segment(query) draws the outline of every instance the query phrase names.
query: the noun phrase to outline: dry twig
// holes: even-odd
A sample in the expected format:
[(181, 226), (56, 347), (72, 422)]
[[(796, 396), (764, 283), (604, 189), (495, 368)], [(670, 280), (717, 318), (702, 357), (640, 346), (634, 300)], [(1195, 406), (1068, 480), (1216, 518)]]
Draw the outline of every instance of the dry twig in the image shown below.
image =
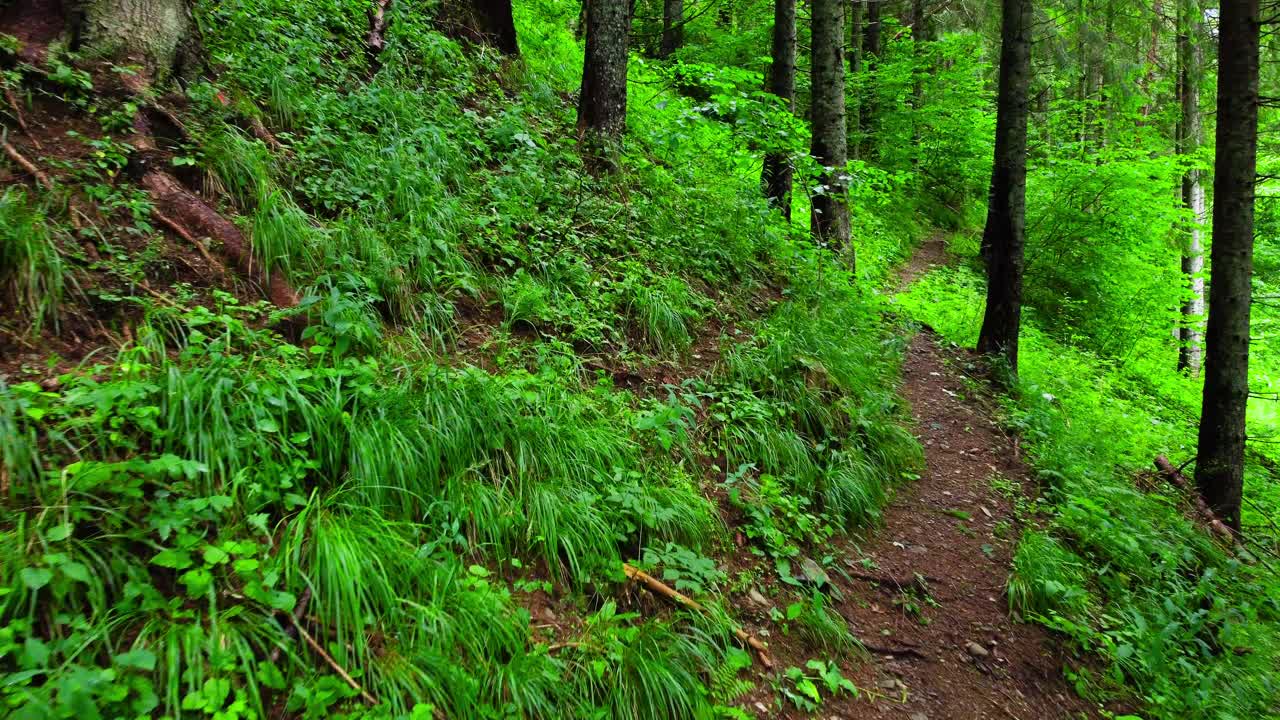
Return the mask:
[(357, 690), (363, 700), (370, 705), (376, 705), (377, 701), (375, 697), (362, 687), (306, 630), (291, 614), (290, 619), (298, 634), (316, 654), (320, 656), (351, 688)]

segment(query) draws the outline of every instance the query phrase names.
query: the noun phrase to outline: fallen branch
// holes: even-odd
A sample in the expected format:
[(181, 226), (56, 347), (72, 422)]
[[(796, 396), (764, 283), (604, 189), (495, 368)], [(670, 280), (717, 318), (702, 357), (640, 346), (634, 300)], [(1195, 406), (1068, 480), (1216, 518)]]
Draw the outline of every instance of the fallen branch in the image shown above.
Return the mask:
[(370, 705), (376, 705), (377, 701), (375, 697), (362, 687), (305, 629), (300, 623), (293, 619), (290, 614), (292, 625), (307, 644), (353, 689), (357, 690), (363, 700)]
[(33, 177), (38, 184), (42, 185), (48, 189), (52, 189), (53, 185), (49, 178), (36, 166), (9, 143), (7, 139), (2, 141), (3, 150), (9, 158), (13, 160), (16, 164)]
[[(652, 591), (688, 608), (699, 611), (704, 610), (700, 604), (632, 565), (624, 562), (623, 569), (625, 574), (628, 578), (639, 581)], [(734, 628), (734, 634), (738, 639), (757, 653), (762, 664), (770, 670), (775, 666), (768, 654), (767, 646), (760, 640), (748, 634), (740, 628)]]
[[(307, 587), (297, 601), (292, 616), (292, 621), (290, 627), (285, 630), (286, 637), (292, 639), (297, 633), (299, 620), (304, 614), (311, 598), (311, 588)], [(277, 646), (272, 652), (269, 660), (273, 663), (278, 660), (282, 650), (282, 646)]]
[(1220, 520), (1195, 489), (1172, 463), (1164, 455), (1155, 457), (1154, 464), (1164, 478), (1188, 496), (1197, 512), (1206, 525), (1230, 545), (1239, 542), (1236, 533)]

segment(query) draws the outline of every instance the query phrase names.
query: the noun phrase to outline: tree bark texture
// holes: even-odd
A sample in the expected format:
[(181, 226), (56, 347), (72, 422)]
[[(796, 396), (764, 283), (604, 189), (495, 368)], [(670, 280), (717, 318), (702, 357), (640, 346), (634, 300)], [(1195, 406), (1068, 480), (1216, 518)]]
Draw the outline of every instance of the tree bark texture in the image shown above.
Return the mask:
[[(794, 96), (796, 65), (796, 0), (775, 0), (771, 66), (767, 91), (782, 99), (790, 111), (794, 109)], [(770, 153), (765, 156), (762, 177), (766, 197), (779, 209), (787, 220), (791, 220), (791, 196), (793, 180), (792, 159), (786, 153)]]
[(1011, 371), (1016, 373), (1017, 367), (1024, 261), (1027, 122), (1029, 107), (1030, 61), (1032, 9), (1030, 0), (1003, 0), (1002, 44), (1000, 60), (995, 149), (987, 218), (982, 241), (982, 250), (987, 269), (988, 284), (986, 309), (977, 348), (980, 353), (1003, 357)]
[(1203, 397), (1195, 478), (1197, 489), (1216, 515), (1233, 530), (1239, 531), (1246, 435), (1254, 209), (1259, 91), (1259, 0), (1227, 0), (1222, 3), (1219, 20), (1219, 68), (1210, 295), (1205, 350)]
[(625, 130), (626, 120), (628, 47), (630, 17), (627, 0), (589, 0), (587, 7), (587, 21), (584, 66), (578, 110), (578, 126), (587, 154), (601, 169), (612, 170), (615, 166), (616, 146)]
[(678, 50), (683, 46), (684, 32), (683, 21), (683, 0), (663, 0), (663, 29), (660, 42), (659, 57), (665, 59)]
[(506, 55), (515, 55), (519, 53), (518, 41), (515, 27), (511, 0), (473, 0), (476, 18), (480, 21), (480, 29), (485, 41)]
[(185, 0), (90, 0), (73, 5), (71, 23), (76, 48), (96, 55), (143, 66), (149, 82), (157, 84), (166, 81), (179, 72), (183, 46), (191, 40), (192, 20)]
[(847, 131), (845, 111), (843, 0), (814, 0), (812, 4), (811, 111), (812, 157), (825, 169), (820, 179), (821, 189), (811, 200), (811, 231), (816, 240), (852, 257), (847, 196)]
[[(1183, 238), (1181, 265), (1188, 294), (1182, 303), (1179, 330), (1178, 370), (1198, 375), (1201, 367), (1203, 339), (1201, 325), (1205, 307), (1203, 232), (1207, 219), (1206, 197), (1200, 169), (1192, 168), (1186, 171), (1182, 179), (1182, 200), (1192, 219)], [(1181, 117), (1178, 126), (1178, 151), (1185, 156), (1194, 156), (1203, 140), (1199, 105), (1199, 79), (1202, 63), (1198, 29), (1200, 12), (1197, 0), (1180, 0), (1178, 21), (1179, 29), (1177, 41), (1178, 83)]]

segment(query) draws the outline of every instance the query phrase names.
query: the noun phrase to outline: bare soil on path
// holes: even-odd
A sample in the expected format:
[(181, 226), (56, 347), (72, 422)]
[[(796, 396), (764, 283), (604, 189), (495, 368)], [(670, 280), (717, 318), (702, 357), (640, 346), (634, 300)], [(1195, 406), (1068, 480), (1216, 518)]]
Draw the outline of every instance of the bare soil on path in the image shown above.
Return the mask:
[[(1022, 526), (1014, 511), (1015, 499), (1034, 493), (1034, 484), (1015, 444), (991, 417), (984, 385), (964, 378), (979, 366), (965, 350), (943, 348), (935, 335), (926, 328), (912, 338), (904, 366), (902, 392), (910, 404), (927, 463), (920, 479), (903, 486), (884, 513), (884, 522), (850, 553), (855, 560), (840, 584), (846, 596), (838, 608), (872, 654), (872, 662), (862, 665), (855, 678), (863, 697), (818, 712), (824, 718), (902, 718), (908, 720), (982, 719), (1031, 720), (1096, 716), (1096, 711), (1073, 692), (1062, 671), (1070, 660), (1059, 642), (1040, 626), (1016, 622), (1010, 617), (1004, 589)], [(900, 289), (946, 259), (940, 238), (927, 242), (901, 274)]]

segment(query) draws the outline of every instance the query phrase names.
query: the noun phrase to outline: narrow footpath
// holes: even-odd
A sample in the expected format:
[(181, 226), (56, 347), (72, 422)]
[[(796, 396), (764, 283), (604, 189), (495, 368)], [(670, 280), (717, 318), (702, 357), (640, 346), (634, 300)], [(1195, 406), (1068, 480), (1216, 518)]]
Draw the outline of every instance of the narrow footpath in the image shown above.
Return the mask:
[[(983, 384), (965, 381), (965, 374), (975, 369), (971, 356), (963, 350), (943, 349), (934, 333), (923, 329), (912, 338), (904, 366), (902, 391), (913, 411), (916, 433), (924, 449), (926, 466), (919, 480), (904, 485), (885, 511), (883, 524), (857, 545), (847, 574), (852, 581), (840, 610), (873, 655), (854, 681), (870, 692), (823, 717), (935, 720), (992, 718), (1026, 720), (1096, 716), (1090, 705), (1076, 696), (1061, 670), (1067, 659), (1059, 643), (1040, 626), (1016, 622), (1010, 617), (1004, 589), (1022, 526), (1014, 512), (1015, 498), (1031, 497), (1035, 487), (1014, 443), (991, 418)], [(927, 241), (901, 274), (901, 288), (946, 259), (942, 240)]]

